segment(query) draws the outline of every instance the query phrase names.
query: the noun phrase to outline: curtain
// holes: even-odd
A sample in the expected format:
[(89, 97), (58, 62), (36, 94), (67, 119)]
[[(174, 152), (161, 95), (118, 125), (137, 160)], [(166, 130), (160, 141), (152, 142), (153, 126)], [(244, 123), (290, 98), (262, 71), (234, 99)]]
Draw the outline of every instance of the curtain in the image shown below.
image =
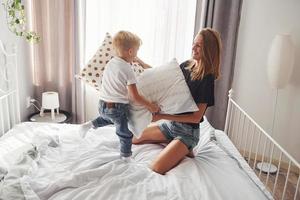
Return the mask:
[[(106, 31), (112, 35), (121, 30), (128, 30), (138, 35), (142, 40), (142, 44), (138, 53), (138, 56), (147, 63), (154, 67), (162, 64), (170, 60), (175, 57), (179, 62), (183, 62), (191, 57), (191, 52), (193, 40), (196, 9), (196, 0), (190, 0), (186, 1), (180, 0), (153, 0), (149, 1), (141, 0), (87, 0), (86, 5), (86, 62), (91, 58), (98, 48), (104, 38)], [(90, 99), (86, 106), (87, 119), (95, 118), (98, 114), (97, 110), (98, 100), (95, 96), (95, 91), (86, 85), (86, 99)]]
[(208, 119), (213, 126), (218, 129), (224, 130), (227, 107), (228, 97), (228, 92), (231, 87), (234, 73), (234, 69), (236, 50), (237, 41), (239, 24), (240, 20), (240, 15), (242, 4), (242, 0), (204, 0), (202, 6), (202, 17), (197, 22), (201, 24), (201, 28), (210, 27), (220, 32), (223, 47), (222, 51), (221, 64), (221, 78), (216, 81), (215, 88), (215, 106), (208, 108), (206, 115)]
[(83, 4), (84, 0), (32, 0), (27, 2), (29, 17), (29, 23), (30, 29), (35, 30), (41, 37), (41, 42), (30, 47), (30, 57), (29, 57), (33, 80), (35, 99), (41, 101), (42, 92), (49, 91), (55, 91), (59, 93), (60, 108), (73, 114), (73, 121), (83, 121), (84, 112), (81, 108), (83, 103), (83, 91), (80, 84), (76, 83), (74, 76), (79, 70), (83, 62), (83, 56), (84, 51), (80, 50), (83, 46), (80, 38), (84, 37), (79, 30), (85, 20), (80, 17), (84, 8)]
[[(79, 74), (80, 72), (81, 67), (84, 66), (85, 60), (85, 27), (86, 5), (85, 0), (75, 0), (75, 25), (74, 29), (75, 37), (74, 44), (75, 42), (75, 59), (74, 72), (75, 74)], [(85, 93), (85, 89), (83, 85), (80, 80), (76, 79), (74, 79), (74, 74), (73, 75), (73, 84), (74, 82), (72, 89), (72, 107), (73, 121), (78, 123), (82, 123), (85, 122), (86, 117), (85, 108), (85, 98), (84, 100)]]
[(86, 2), (87, 6), (86, 31), (86, 51), (87, 59), (93, 55), (103, 39), (106, 32), (113, 34), (120, 30), (127, 30), (137, 34), (142, 39), (143, 43), (139, 51), (139, 56), (154, 66), (161, 64), (175, 57), (181, 62), (189, 58), (191, 54), (192, 39), (194, 30), (195, 10), (196, 0), (183, 1), (181, 0), (153, 0), (149, 1), (141, 0), (90, 0)]

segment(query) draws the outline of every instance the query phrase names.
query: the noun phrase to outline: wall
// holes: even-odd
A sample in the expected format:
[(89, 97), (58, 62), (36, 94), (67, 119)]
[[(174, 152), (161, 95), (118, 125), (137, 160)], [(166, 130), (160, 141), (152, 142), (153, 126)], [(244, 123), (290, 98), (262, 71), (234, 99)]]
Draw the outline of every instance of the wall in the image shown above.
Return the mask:
[[(234, 78), (233, 82), (234, 98), (265, 130), (299, 162), (300, 162), (300, 66), (300, 25), (299, 21), (300, 17), (300, 0), (253, 0), (249, 1), (245, 0), (243, 2), (238, 40)], [(289, 83), (285, 88), (278, 90), (277, 105), (275, 109), (276, 89), (272, 89), (267, 79), (267, 70), (266, 65), (268, 52), (272, 40), (277, 33), (290, 33), (296, 49), (295, 61), (293, 74)], [(273, 132), (272, 127), (273, 115), (275, 120)]]
[(18, 67), (19, 81), (20, 101), (20, 105), (21, 117), (22, 121), (23, 121), (27, 120), (27, 116), (33, 111), (32, 108), (28, 109), (26, 107), (26, 97), (29, 96), (33, 96), (33, 87), (32, 82), (30, 65), (28, 63), (28, 43), (23, 40), (22, 38), (18, 38), (13, 34), (9, 31), (6, 22), (6, 13), (5, 13), (2, 5), (2, 1), (0, 1), (1, 5), (0, 6), (0, 38), (7, 48), (10, 48), (12, 44), (16, 44), (17, 45), (18, 57)]

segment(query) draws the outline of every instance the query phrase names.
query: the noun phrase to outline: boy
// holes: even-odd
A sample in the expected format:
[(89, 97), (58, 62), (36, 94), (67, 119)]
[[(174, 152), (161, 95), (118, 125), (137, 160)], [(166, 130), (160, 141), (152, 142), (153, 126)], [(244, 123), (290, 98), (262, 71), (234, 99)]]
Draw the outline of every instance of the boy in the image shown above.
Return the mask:
[(132, 139), (133, 135), (128, 128), (129, 101), (129, 97), (134, 101), (146, 107), (150, 112), (154, 113), (159, 111), (159, 106), (148, 101), (141, 96), (139, 94), (136, 87), (136, 80), (135, 75), (130, 64), (137, 58), (137, 52), (141, 43), (140, 38), (134, 34), (126, 31), (119, 31), (113, 38), (113, 46), (117, 55), (108, 62), (105, 68), (103, 75), (102, 82), (99, 105), (99, 112), (100, 116), (94, 120), (86, 123), (81, 126), (80, 131), (83, 137), (88, 129), (92, 127), (101, 127), (106, 125), (113, 124), (116, 126), (116, 133), (120, 140), (120, 153), (122, 158), (126, 158), (131, 156), (132, 152), (131, 153)]

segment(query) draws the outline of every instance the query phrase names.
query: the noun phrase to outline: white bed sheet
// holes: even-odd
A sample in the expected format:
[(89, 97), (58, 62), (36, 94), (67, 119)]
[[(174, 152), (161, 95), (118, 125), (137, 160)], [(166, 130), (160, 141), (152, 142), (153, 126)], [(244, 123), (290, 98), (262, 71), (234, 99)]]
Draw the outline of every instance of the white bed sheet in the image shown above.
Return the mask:
[[(29, 199), (89, 199), (93, 200), (98, 199), (131, 199), (167, 199), (211, 200), (226, 199), (267, 199), (272, 198), (269, 194), (251, 171), (244, 166), (243, 160), (235, 150), (228, 138), (223, 132), (216, 131), (205, 121), (201, 126), (201, 140), (196, 149), (197, 154), (195, 159), (186, 158), (176, 167), (163, 176), (151, 171), (148, 166), (158, 153), (163, 149), (164, 145), (156, 144), (133, 145), (133, 160), (127, 163), (119, 159), (119, 143), (112, 127), (105, 127), (90, 131), (85, 139), (81, 139), (77, 133), (78, 126), (66, 124), (51, 124), (23, 123), (13, 129), (11, 135), (18, 135), (18, 138), (26, 138), (26, 143), (35, 141), (35, 145), (39, 147), (37, 156), (33, 159), (25, 153), (22, 160), (15, 167), (11, 168), (0, 186), (0, 198), (7, 199)], [(55, 139), (59, 136), (59, 146), (51, 145)], [(210, 140), (210, 135), (215, 132), (217, 142)], [(37, 141), (33, 135), (38, 134), (41, 139)], [(0, 149), (5, 139), (0, 138)]]

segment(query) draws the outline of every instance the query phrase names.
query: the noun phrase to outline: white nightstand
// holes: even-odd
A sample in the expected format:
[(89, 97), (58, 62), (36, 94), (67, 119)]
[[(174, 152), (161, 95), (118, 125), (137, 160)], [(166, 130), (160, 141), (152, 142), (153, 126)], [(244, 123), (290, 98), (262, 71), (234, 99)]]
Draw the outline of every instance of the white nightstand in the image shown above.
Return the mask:
[(72, 116), (69, 112), (61, 110), (60, 110), (58, 115), (56, 114), (55, 113), (55, 118), (53, 121), (51, 117), (51, 112), (48, 110), (46, 110), (43, 117), (40, 116), (40, 112), (38, 112), (31, 114), (28, 118), (29, 121), (34, 122), (42, 122), (59, 123), (71, 123), (72, 117)]

